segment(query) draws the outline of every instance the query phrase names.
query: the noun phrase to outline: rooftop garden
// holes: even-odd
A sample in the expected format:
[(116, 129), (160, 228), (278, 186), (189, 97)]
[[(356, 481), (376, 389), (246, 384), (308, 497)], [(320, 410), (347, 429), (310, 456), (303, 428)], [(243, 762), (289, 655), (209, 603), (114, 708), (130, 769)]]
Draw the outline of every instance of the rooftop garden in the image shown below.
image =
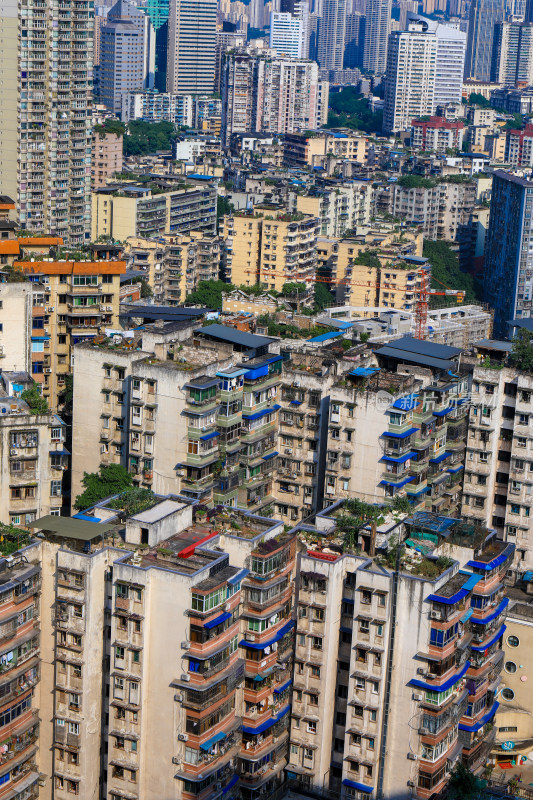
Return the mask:
[(4, 524), (0, 523), (0, 553), (2, 557), (9, 556), (31, 543), (31, 535), (26, 531), (18, 528), (12, 525)]

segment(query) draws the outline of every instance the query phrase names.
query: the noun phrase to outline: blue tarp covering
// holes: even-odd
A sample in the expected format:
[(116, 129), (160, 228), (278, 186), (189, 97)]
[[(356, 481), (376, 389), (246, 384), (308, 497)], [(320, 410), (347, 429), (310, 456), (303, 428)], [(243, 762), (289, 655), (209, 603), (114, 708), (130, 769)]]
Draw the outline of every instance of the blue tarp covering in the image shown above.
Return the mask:
[(214, 745), (225, 738), (227, 734), (223, 732), (219, 732), (213, 736), (205, 742), (200, 744), (200, 748), (203, 750), (208, 750)]
[(454, 410), (455, 406), (450, 406), (442, 410), (432, 411), (433, 415), (438, 417), (442, 417)]
[(470, 732), (476, 732), (482, 728), (495, 714), (499, 706), (499, 702), (495, 701), (489, 712), (482, 717), (478, 722), (471, 725), (459, 724), (459, 730)]
[(513, 545), (509, 545), (501, 554), (491, 561), (487, 562), (469, 561), (466, 565), (473, 568), (481, 569), (485, 571), (490, 571), (503, 564), (510, 554), (513, 549)]
[(352, 376), (363, 377), (369, 377), (377, 373), (381, 369), (377, 368), (367, 368), (359, 367), (347, 373)]
[(441, 603), (445, 605), (453, 605), (464, 599), (479, 581), (482, 577), (478, 575), (469, 575), (462, 587), (453, 595), (449, 597), (442, 596), (436, 593), (430, 595), (425, 599), (429, 602), (434, 602)]
[(86, 515), (82, 513), (78, 513), (73, 516), (73, 518), (95, 523), (99, 523), (101, 521), (97, 518), (92, 516)]
[(205, 623), (204, 623), (203, 627), (207, 629), (213, 628), (231, 618), (231, 613), (226, 612), (224, 613)]
[(382, 456), (380, 460), (389, 463), (393, 463), (400, 464), (405, 463), (408, 459), (416, 457), (417, 453), (413, 451), (398, 457), (386, 456)]
[(484, 625), (488, 624), (498, 617), (502, 612), (509, 604), (509, 598), (504, 598), (498, 606), (491, 615), (485, 618), (480, 618), (474, 617), (471, 621), (475, 624)]
[(245, 640), (241, 640), (240, 646), (260, 650), (267, 648), (282, 639), (285, 634), (293, 628), (295, 624), (294, 620), (292, 620), (282, 627), (276, 634), (273, 638), (263, 642), (259, 643), (253, 642), (249, 642)]
[(446, 691), (453, 686), (464, 676), (470, 665), (470, 661), (467, 661), (460, 671), (451, 677), (444, 683), (440, 685), (435, 685), (431, 682), (427, 682), (416, 679), (409, 680), (409, 685), (424, 689), (428, 691), (434, 691), (438, 693)]
[(354, 605), (354, 600), (350, 598), (343, 597), (342, 600), (342, 602), (348, 603)]
[(308, 342), (317, 343), (323, 342), (343, 335), (342, 332), (328, 332), (312, 338), (307, 340)]
[(296, 405), (297, 406), (301, 405), (302, 401), (296, 400), (292, 400), (291, 403), (292, 405)]
[(363, 792), (369, 793), (373, 792), (373, 787), (365, 785), (365, 784), (353, 781), (349, 779), (343, 779), (343, 785), (348, 787), (357, 789)]
[(206, 441), (217, 437), (221, 434), (220, 433), (215, 431), (202, 436), (200, 438), (201, 441)]
[(274, 689), (274, 693), (279, 694), (286, 690), (292, 683), (291, 679), (287, 680), (282, 686)]
[(533, 571), (529, 570), (530, 571), (526, 571), (523, 576), (523, 580), (527, 582), (533, 581)]
[(244, 377), (249, 380), (254, 379), (268, 375), (268, 364), (266, 363), (263, 365), (261, 365), (253, 369), (246, 372)]
[(278, 451), (275, 451), (265, 456), (263, 456), (263, 460), (267, 461), (276, 456), (279, 455)]
[(243, 569), (230, 578), (228, 578), (227, 583), (231, 585), (238, 583), (244, 579), (249, 573), (249, 569)]
[(459, 472), (464, 469), (464, 466), (463, 465), (459, 465), (458, 467), (453, 468), (449, 468), (448, 467), (447, 472), (451, 474), (455, 474)]
[(390, 432), (386, 431), (382, 435), (390, 438), (401, 439), (406, 438), (414, 433), (418, 432), (419, 428), (413, 427), (401, 433)]
[(481, 652), (486, 650), (492, 646), (504, 633), (506, 629), (506, 625), (502, 625), (496, 634), (488, 643), (480, 645), (471, 645), (471, 651)]
[(451, 452), (446, 451), (439, 456), (435, 458), (430, 459), (429, 463), (434, 464), (438, 464), (442, 462), (444, 460), (451, 455)]
[(397, 400), (392, 404), (392, 408), (399, 410), (413, 410), (417, 406), (418, 402), (418, 393), (412, 393), (403, 397), (402, 397)]

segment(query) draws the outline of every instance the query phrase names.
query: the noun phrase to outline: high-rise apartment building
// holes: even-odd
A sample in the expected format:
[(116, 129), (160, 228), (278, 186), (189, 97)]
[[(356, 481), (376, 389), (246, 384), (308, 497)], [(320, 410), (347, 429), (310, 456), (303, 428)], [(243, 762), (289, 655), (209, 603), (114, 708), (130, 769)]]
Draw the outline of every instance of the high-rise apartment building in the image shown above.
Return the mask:
[(464, 75), (465, 79), (474, 79), (479, 81), (488, 82), (491, 78), (491, 67), (493, 52), (495, 25), (505, 20), (511, 12), (507, 0), (473, 0), (470, 6), (467, 45)]
[(466, 34), (454, 23), (445, 24), (411, 13), (407, 13), (407, 22), (418, 19), (423, 21), (427, 26), (428, 32), (433, 32), (437, 39), (437, 58), (434, 97), (434, 111), (438, 105), (453, 103), (460, 104), (462, 100), (462, 83), (464, 71), (466, 48)]
[(353, 13), (346, 16), (345, 38), (344, 49), (344, 69), (362, 68), (363, 64), (364, 45), (366, 25), (366, 18), (361, 13)]
[(270, 29), (270, 48), (276, 52), (278, 56), (298, 59), (306, 57), (305, 50), (305, 32), (303, 20), (288, 13), (274, 12), (271, 14)]
[(306, 60), (275, 57), (271, 51), (266, 54), (257, 55), (247, 50), (240, 50), (227, 54), (223, 80), (222, 126), (227, 144), (232, 133), (266, 132), (271, 133), (288, 133), (317, 128), (323, 123), (325, 110), (328, 103), (329, 83), (319, 80), (319, 70), (317, 64)]
[(343, 66), (347, 8), (347, 0), (324, 0), (319, 25), (317, 59), (321, 68), (329, 70), (341, 70)]
[(92, 153), (92, 166), (93, 188), (96, 189), (106, 185), (107, 181), (116, 173), (121, 172), (123, 163), (123, 134), (107, 133), (103, 130), (99, 130), (95, 129), (93, 134)]
[(492, 189), (490, 218), (485, 247), (484, 276), (485, 300), (494, 310), (494, 331), (497, 336), (506, 337), (508, 333), (508, 322), (516, 318), (527, 318), (532, 315), (533, 305), (533, 252), (528, 245), (533, 232), (532, 210), (533, 204), (533, 182), (517, 175), (498, 170), (494, 173)]
[(365, 14), (366, 20), (363, 61), (363, 69), (379, 76), (385, 72), (387, 64), (387, 58), (388, 40), (391, 22), (391, 11), (392, 5), (391, 0), (366, 0), (366, 9)]
[(414, 118), (431, 114), (435, 103), (435, 89), (437, 65), (437, 39), (435, 33), (429, 31), (424, 21), (408, 22), (408, 30), (391, 32), (389, 39), (385, 85), (385, 98), (383, 128), (389, 134), (409, 129)]
[(216, 30), (217, 0), (171, 0), (169, 18), (167, 68), (167, 91), (171, 93), (213, 93), (215, 76)]
[(511, 20), (495, 24), (494, 42), (491, 69), (491, 80), (506, 86), (529, 86), (533, 80), (533, 23), (525, 23)]
[(62, 236), (67, 243), (80, 244), (89, 239), (91, 174), (91, 131), (93, 12), (89, 2), (69, 0), (60, 7), (50, 1), (22, 0), (20, 5), (11, 1), (3, 4), (0, 13), (0, 104), (2, 108), (2, 135), (0, 139), (0, 183), (2, 190), (16, 200), (18, 222), (22, 228)]
[(119, 0), (108, 13), (107, 19), (100, 32), (100, 83), (99, 92), (101, 102), (117, 114), (121, 113), (122, 101), (128, 93), (151, 88), (153, 84), (155, 49), (154, 31), (147, 16), (139, 9), (124, 0)]
[(530, 514), (530, 479), (533, 469), (533, 417), (532, 413), (533, 383), (531, 376), (512, 368), (497, 370), (475, 366), (472, 383), (472, 393), (462, 500), (462, 516), (476, 523), (484, 524), (496, 529), (500, 537), (516, 546), (516, 565), (521, 570), (533, 568), (533, 561), (530, 544), (533, 526)]

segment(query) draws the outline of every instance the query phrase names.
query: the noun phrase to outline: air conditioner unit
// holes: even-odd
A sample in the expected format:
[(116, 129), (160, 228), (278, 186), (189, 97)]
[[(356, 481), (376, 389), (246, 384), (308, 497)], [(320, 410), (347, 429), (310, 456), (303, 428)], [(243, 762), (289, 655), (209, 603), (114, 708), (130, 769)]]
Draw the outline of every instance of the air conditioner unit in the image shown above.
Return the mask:
[(183, 702), (184, 697), (183, 693), (176, 693), (174, 696), (174, 700), (177, 702)]
[(55, 311), (55, 307), (48, 307), (47, 309), (47, 313), (53, 313)]
[(111, 306), (107, 306), (106, 309), (106, 311), (111, 312), (113, 311), (113, 307)]
[(184, 682), (189, 682), (190, 680), (190, 675), (188, 674), (182, 674), (181, 677), (181, 681)]
[(421, 667), (417, 668), (417, 674), (420, 675), (424, 676), (428, 673), (427, 672), (424, 668), (419, 668)]
[(284, 452), (286, 453), (284, 454), (291, 454), (293, 453), (293, 449), (291, 448), (285, 448)]
[(419, 758), (418, 757), (416, 754), (410, 752), (408, 753), (407, 754), (407, 759), (415, 761)]
[(415, 693), (413, 693), (412, 698), (415, 701), (420, 702), (422, 699), (422, 695)]
[(430, 614), (430, 618), (432, 619), (439, 620), (441, 616), (440, 612), (436, 611), (431, 611)]
[(180, 741), (187, 742), (188, 740), (188, 735), (186, 734), (178, 734), (178, 740)]
[(411, 780), (407, 781), (407, 786), (411, 787), (415, 787), (416, 785), (415, 781)]
[(421, 727), (418, 729), (418, 733), (421, 737), (422, 736), (428, 735), (428, 729), (424, 728), (425, 727)]
[(255, 634), (251, 633), (245, 633), (245, 640), (251, 642), (255, 642)]
[(182, 761), (181, 760), (179, 757), (175, 756), (173, 757), (172, 758), (172, 763), (176, 766), (181, 766)]
[(223, 609), (226, 613), (227, 612), (230, 610), (230, 604), (227, 602), (226, 602), (223, 607)]
[(190, 645), (190, 642), (187, 640), (185, 640), (181, 642), (181, 649), (185, 650), (189, 649)]
[(50, 368), (45, 368), (44, 371), (45, 374), (50, 374), (52, 373), (52, 369)]
[(15, 448), (11, 448), (10, 451), (10, 455), (16, 455), (17, 453), (17, 449)]

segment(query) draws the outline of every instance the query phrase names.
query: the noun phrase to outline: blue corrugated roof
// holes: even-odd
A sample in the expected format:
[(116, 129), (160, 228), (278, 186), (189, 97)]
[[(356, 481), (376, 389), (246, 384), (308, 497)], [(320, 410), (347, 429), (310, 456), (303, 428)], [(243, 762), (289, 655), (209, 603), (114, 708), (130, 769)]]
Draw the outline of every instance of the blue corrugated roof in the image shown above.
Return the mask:
[(471, 645), (471, 650), (478, 652), (486, 651), (490, 647), (503, 636), (507, 627), (504, 623), (495, 635), (488, 643), (479, 645)]
[(409, 681), (409, 685), (424, 689), (428, 691), (433, 691), (440, 693), (446, 691), (457, 683), (465, 674), (470, 666), (470, 661), (467, 660), (459, 672), (452, 676), (444, 683), (440, 685), (436, 685), (432, 682), (427, 682), (417, 679), (413, 679)]
[(326, 341), (343, 335), (342, 332), (328, 332), (312, 338), (306, 341), (313, 343), (318, 343)]
[(482, 728), (495, 714), (499, 706), (499, 702), (495, 701), (490, 709), (478, 722), (471, 725), (461, 724), (458, 725), (459, 730), (470, 732), (476, 732)]
[(419, 428), (413, 427), (405, 431), (400, 433), (386, 431), (382, 435), (389, 438), (402, 439), (406, 438), (419, 430)]
[(380, 368), (368, 368), (358, 367), (347, 374), (352, 376), (363, 377), (369, 377), (375, 374), (380, 371)]
[(487, 617), (483, 618), (473, 617), (471, 621), (475, 624), (483, 625), (487, 625), (499, 616), (502, 612), (508, 606), (509, 602), (509, 598), (504, 598), (491, 615)]

